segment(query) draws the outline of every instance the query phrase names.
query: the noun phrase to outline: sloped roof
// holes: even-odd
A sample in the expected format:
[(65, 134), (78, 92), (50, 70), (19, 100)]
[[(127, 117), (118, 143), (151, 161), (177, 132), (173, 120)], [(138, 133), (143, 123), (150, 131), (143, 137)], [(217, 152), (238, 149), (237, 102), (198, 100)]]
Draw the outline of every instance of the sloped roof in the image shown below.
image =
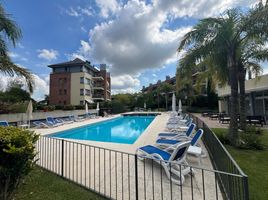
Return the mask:
[(92, 66), (91, 65), (89, 61), (83, 61), (82, 59), (76, 58), (74, 60), (66, 62), (56, 64), (48, 65), (48, 67), (53, 68), (57, 67), (70, 66), (77, 66), (84, 65), (88, 67), (94, 71), (96, 72), (100, 71), (98, 70)]

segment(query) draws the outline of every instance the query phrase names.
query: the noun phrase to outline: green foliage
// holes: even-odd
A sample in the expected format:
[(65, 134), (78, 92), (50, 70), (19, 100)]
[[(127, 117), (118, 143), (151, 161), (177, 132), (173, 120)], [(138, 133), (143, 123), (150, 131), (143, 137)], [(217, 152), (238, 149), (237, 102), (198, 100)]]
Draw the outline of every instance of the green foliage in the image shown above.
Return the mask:
[(63, 110), (75, 110), (75, 106), (73, 105), (65, 105), (64, 107), (63, 105)]
[(261, 131), (262, 133), (261, 129), (258, 129), (254, 126), (247, 126), (246, 130), (244, 132), (240, 133), (240, 138), (241, 142), (240, 143), (239, 148), (246, 149), (251, 149), (262, 150), (264, 149), (264, 145), (260, 137)]
[(34, 163), (35, 151), (35, 143), (38, 139), (38, 135), (37, 135), (32, 131), (21, 129), (14, 127), (0, 127), (0, 181), (0, 199), (5, 199), (3, 200), (11, 199), (14, 191), (17, 187), (21, 180), (31, 169)]
[(85, 109), (85, 106), (83, 105), (76, 105), (75, 108), (77, 110), (81, 110)]
[(97, 200), (106, 199), (93, 192), (92, 192), (87, 189), (69, 181), (62, 178), (53, 173), (49, 172), (48, 171), (38, 167), (34, 167), (34, 168), (25, 178), (23, 184), (21, 184), (13, 198), (15, 200), (75, 200)]
[(55, 106), (53, 105), (48, 105), (43, 107), (44, 111), (54, 111), (55, 110)]
[(127, 106), (123, 105), (122, 103), (117, 100), (113, 100), (112, 103), (112, 113), (116, 114), (119, 113), (126, 112), (127, 110)]
[(26, 91), (18, 87), (10, 87), (12, 88), (8, 88), (8, 90), (4, 92), (0, 92), (0, 102), (9, 103), (14, 103), (27, 101), (31, 100), (30, 94)]
[(0, 55), (1, 53), (0, 60), (0, 73), (7, 74), (5, 75), (12, 76), (17, 75), (25, 78), (27, 86), (28, 86), (30, 92), (34, 91), (33, 90), (33, 86), (34, 82), (33, 77), (30, 72), (30, 71), (24, 68), (14, 64), (11, 60), (8, 54), (8, 48), (10, 41), (14, 48), (17, 42), (21, 37), (22, 36), (21, 31), (17, 24), (10, 18), (10, 15), (5, 12), (4, 8), (0, 4), (0, 22), (1, 26), (0, 33)]

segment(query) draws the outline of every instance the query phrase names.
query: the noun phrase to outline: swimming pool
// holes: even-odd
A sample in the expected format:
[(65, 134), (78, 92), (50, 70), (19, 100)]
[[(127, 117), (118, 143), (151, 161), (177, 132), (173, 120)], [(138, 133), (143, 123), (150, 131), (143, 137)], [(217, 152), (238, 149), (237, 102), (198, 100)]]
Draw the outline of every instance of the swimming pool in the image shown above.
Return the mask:
[(133, 144), (144, 131), (150, 124), (154, 120), (155, 116), (121, 116), (113, 119), (84, 126), (60, 132), (49, 135), (49, 137), (65, 138), (72, 139), (86, 140), (106, 142), (122, 143), (129, 144)]

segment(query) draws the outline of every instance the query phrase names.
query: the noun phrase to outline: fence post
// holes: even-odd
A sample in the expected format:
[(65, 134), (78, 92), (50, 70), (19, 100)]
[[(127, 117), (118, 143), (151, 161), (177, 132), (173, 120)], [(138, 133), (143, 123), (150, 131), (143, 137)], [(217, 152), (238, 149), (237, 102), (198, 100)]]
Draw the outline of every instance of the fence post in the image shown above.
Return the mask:
[(63, 178), (64, 174), (64, 140), (61, 140), (61, 175)]
[(244, 193), (244, 200), (249, 200), (249, 195), (248, 180), (248, 176), (243, 176), (242, 181), (243, 179)]
[(138, 167), (137, 158), (137, 154), (135, 154), (135, 184), (136, 196), (136, 200), (138, 200)]

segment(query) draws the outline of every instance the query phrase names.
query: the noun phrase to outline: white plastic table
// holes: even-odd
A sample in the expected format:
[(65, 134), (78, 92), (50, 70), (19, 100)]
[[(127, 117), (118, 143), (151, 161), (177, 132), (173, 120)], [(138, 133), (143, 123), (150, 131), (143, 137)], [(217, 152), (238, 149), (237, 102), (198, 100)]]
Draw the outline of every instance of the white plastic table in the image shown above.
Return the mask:
[(197, 156), (199, 159), (198, 164), (201, 165), (201, 155), (202, 151), (201, 147), (194, 146), (190, 146), (188, 149), (187, 153)]

